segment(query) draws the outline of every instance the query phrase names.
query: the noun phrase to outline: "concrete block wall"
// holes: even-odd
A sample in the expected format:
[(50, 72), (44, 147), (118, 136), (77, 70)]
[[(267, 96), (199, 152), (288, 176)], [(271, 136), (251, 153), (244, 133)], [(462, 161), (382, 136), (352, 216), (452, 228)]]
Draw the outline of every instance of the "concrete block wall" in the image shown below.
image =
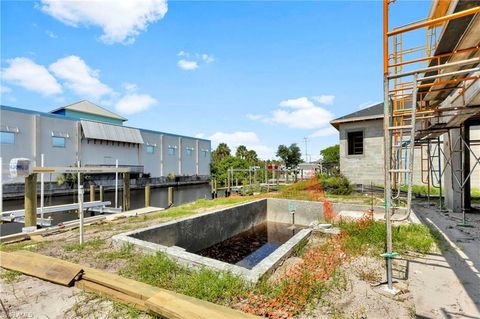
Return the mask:
[[(346, 123), (340, 125), (340, 170), (352, 183), (370, 185), (371, 182), (375, 185), (383, 185), (384, 177), (383, 163), (384, 159), (383, 154), (383, 120), (366, 121)], [(347, 133), (355, 131), (363, 131), (364, 136), (363, 155), (348, 155), (348, 146)]]
[[(376, 120), (353, 122), (340, 125), (340, 170), (353, 184), (376, 185), (384, 185), (384, 155), (383, 120)], [(422, 180), (422, 151), (423, 157), (426, 160), (427, 148), (416, 147), (414, 152), (413, 185), (425, 185), (426, 176), (424, 172)], [(348, 155), (348, 146), (347, 133), (356, 131), (364, 131), (364, 146), (362, 155)], [(426, 169), (427, 161), (423, 161), (424, 169)], [(405, 173), (401, 180), (404, 181), (407, 176)]]
[(172, 246), (178, 246), (183, 248), (190, 252), (195, 252), (227, 239), (265, 221), (267, 212), (267, 200), (259, 200), (210, 213), (164, 224), (137, 231), (129, 236), (142, 240), (147, 241), (169, 247)]

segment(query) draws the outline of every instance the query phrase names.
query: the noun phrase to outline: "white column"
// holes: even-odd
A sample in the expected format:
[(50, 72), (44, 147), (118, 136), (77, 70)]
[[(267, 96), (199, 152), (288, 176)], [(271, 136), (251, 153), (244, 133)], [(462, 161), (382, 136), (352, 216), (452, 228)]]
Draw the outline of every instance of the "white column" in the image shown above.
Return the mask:
[[(118, 170), (116, 170), (115, 175), (115, 208), (118, 208)], [(119, 162), (117, 158), (115, 164), (116, 169), (118, 169), (118, 166)]]
[(461, 189), (459, 183), (462, 183), (462, 171), (463, 167), (462, 162), (462, 156), (461, 152), (462, 148), (462, 143), (460, 139), (460, 129), (450, 129), (450, 140), (447, 133), (444, 136), (444, 150), (447, 163), (444, 175), (444, 186), (445, 202), (446, 208), (455, 212), (461, 212), (462, 203)]
[(178, 160), (179, 158), (178, 165), (178, 174), (179, 176), (182, 175), (182, 139), (180, 136), (178, 139)]
[(200, 153), (199, 146), (199, 142), (200, 141), (196, 140), (196, 175), (199, 175), (199, 151)]
[[(44, 215), (44, 173), (41, 173), (40, 176), (41, 187), (40, 190), (40, 206), (41, 220), (41, 224), (43, 227)], [(42, 152), (41, 157), (41, 167), (44, 167), (44, 155)]]
[(164, 176), (164, 136), (163, 133), (160, 137), (160, 176)]

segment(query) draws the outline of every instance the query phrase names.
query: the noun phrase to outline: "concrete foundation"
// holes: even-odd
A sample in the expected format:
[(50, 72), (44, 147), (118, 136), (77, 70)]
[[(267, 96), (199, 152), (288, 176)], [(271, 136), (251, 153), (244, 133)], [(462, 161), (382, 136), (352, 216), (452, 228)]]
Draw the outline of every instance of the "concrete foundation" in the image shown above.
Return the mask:
[[(298, 244), (307, 239), (313, 229), (309, 225), (322, 223), (324, 219), (323, 212), (323, 203), (317, 202), (280, 199), (262, 199), (235, 206), (142, 229), (132, 231), (114, 236), (113, 240), (120, 244), (130, 242), (148, 253), (163, 252), (173, 259), (190, 267), (208, 267), (220, 271), (228, 271), (238, 275), (246, 280), (254, 283), (267, 273), (274, 270), (282, 261), (290, 256)], [(307, 228), (298, 229), (296, 234), (251, 269), (244, 268), (240, 266), (201, 256), (191, 252), (201, 250), (223, 241), (266, 221), (289, 224), (293, 222), (293, 215), (294, 211), (295, 225)], [(369, 209), (369, 205), (352, 205), (334, 204), (333, 208), (335, 212), (348, 211), (353, 211), (361, 214)], [(374, 207), (375, 214), (383, 214), (383, 207)]]

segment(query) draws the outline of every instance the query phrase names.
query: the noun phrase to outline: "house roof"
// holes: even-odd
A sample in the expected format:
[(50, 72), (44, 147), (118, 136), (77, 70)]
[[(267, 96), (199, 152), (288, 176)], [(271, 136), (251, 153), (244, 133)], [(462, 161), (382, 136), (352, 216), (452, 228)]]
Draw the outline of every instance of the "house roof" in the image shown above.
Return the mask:
[(106, 109), (99, 106), (87, 100), (83, 100), (78, 102), (50, 111), (50, 113), (57, 113), (62, 110), (68, 110), (97, 115), (99, 116), (106, 117), (123, 121), (127, 121), (127, 119)]
[(367, 120), (380, 119), (384, 117), (384, 102), (379, 102), (355, 112), (351, 113), (330, 121), (331, 125), (338, 129), (339, 124), (343, 123), (359, 121)]

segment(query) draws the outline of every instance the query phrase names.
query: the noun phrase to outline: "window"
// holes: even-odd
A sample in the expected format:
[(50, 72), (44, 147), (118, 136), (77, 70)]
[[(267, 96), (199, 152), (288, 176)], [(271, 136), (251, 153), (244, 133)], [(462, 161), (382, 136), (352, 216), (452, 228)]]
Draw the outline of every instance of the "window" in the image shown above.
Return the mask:
[(52, 146), (54, 147), (61, 148), (65, 148), (66, 146), (66, 138), (62, 137), (53, 136), (52, 139)]
[(171, 146), (169, 145), (167, 150), (167, 154), (170, 156), (174, 156), (176, 152), (176, 146)]
[(15, 144), (15, 133), (11, 132), (0, 131), (0, 136), (1, 144)]
[(152, 145), (147, 145), (146, 148), (146, 152), (150, 154), (153, 154), (154, 152), (154, 148), (156, 148)]
[(201, 150), (201, 151), (204, 158), (206, 158), (208, 154), (208, 150), (204, 149)]
[(348, 147), (348, 155), (362, 155), (363, 153), (363, 131), (360, 131), (356, 132), (349, 132), (347, 133)]
[(187, 155), (185, 156), (191, 156), (193, 155), (193, 151), (194, 149), (190, 147), (187, 147), (186, 150), (185, 154)]

